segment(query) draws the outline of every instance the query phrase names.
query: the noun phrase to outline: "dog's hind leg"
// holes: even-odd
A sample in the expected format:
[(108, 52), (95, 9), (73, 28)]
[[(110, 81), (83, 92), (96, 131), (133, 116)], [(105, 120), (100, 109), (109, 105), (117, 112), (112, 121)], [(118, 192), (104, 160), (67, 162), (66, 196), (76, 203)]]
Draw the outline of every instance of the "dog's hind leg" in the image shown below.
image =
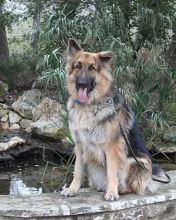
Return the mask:
[(156, 189), (156, 184), (153, 182), (152, 177), (152, 165), (150, 159), (146, 157), (138, 157), (137, 159), (140, 164), (140, 165), (136, 162), (134, 158), (128, 158), (128, 175), (127, 182), (129, 186), (133, 193), (142, 194), (147, 190), (151, 191), (155, 191)]
[(118, 191), (120, 182), (118, 181), (125, 177), (125, 175), (122, 175), (126, 173), (126, 153), (124, 149), (125, 148), (124, 141), (122, 138), (117, 141), (117, 142), (106, 145), (104, 149), (106, 159), (106, 163), (107, 183), (107, 187), (105, 197), (106, 200), (111, 200), (109, 201), (117, 200), (119, 197), (119, 193)]

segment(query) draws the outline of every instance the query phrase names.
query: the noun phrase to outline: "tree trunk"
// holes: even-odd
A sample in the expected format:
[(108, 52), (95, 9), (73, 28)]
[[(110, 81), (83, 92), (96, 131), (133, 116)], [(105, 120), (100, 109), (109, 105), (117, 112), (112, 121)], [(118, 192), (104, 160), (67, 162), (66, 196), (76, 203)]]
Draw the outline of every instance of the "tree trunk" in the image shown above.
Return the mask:
[(38, 48), (39, 32), (40, 22), (41, 14), (42, 6), (40, 2), (36, 2), (36, 6), (35, 11), (33, 17), (32, 33), (31, 36), (31, 45), (33, 49), (33, 52), (36, 53)]
[(0, 1), (0, 62), (5, 61), (9, 59), (9, 52), (7, 38), (6, 34), (6, 30), (4, 18), (3, 11), (3, 3), (4, 2)]

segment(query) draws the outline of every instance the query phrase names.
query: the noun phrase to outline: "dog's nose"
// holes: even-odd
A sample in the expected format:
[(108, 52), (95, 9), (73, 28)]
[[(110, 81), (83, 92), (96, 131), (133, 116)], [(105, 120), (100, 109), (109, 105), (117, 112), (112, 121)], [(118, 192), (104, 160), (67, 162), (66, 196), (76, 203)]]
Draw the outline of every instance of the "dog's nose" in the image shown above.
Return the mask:
[(78, 87), (81, 88), (87, 88), (89, 85), (89, 81), (87, 77), (78, 77), (77, 82)]

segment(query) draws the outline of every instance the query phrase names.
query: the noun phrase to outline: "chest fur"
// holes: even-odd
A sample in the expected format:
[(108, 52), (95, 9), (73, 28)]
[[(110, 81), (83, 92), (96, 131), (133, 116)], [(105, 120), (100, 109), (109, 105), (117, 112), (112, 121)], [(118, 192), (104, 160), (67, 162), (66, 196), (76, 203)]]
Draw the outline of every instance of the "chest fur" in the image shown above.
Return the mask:
[(108, 124), (108, 118), (112, 117), (115, 115), (115, 111), (114, 107), (110, 105), (100, 106), (83, 106), (75, 105), (74, 107), (69, 110), (69, 124), (73, 139), (76, 143), (80, 143), (84, 145), (85, 146), (93, 146), (99, 144), (104, 144), (107, 142), (108, 130), (107, 128)]

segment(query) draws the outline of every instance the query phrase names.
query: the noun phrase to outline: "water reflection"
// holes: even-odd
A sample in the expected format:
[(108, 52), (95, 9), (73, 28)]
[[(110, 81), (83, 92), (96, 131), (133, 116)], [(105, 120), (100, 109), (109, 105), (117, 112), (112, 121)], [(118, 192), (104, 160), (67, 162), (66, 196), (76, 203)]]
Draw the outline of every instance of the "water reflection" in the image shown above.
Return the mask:
[[(22, 195), (22, 196), (34, 194), (48, 193), (52, 192), (56, 192), (61, 189), (65, 182), (65, 173), (61, 167), (57, 167), (53, 168), (52, 166), (46, 169), (46, 166), (43, 166), (35, 165), (31, 167), (25, 167), (19, 166), (17, 167), (18, 169), (13, 170), (9, 172), (9, 170), (6, 172), (5, 170), (1, 171), (0, 169), (0, 195)], [(68, 175), (69, 183), (72, 179), (72, 175)]]
[(22, 196), (26, 195), (37, 194), (41, 194), (42, 192), (42, 187), (37, 188), (33, 187), (28, 187), (25, 182), (21, 179), (19, 175), (17, 175), (13, 174), (12, 176), (11, 174), (10, 181), (10, 190), (9, 194), (12, 195), (24, 195)]

